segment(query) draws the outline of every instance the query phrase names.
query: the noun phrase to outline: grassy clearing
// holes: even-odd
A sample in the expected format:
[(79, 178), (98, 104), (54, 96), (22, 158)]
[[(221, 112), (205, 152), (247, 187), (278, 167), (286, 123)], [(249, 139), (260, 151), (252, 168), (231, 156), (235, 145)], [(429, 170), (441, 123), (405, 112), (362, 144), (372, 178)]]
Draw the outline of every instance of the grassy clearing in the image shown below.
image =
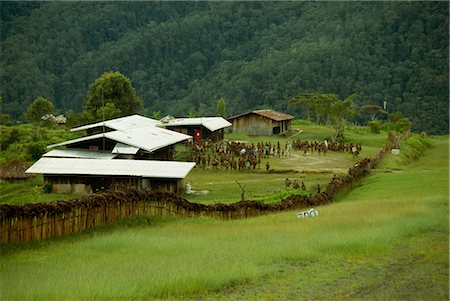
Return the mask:
[(18, 180), (8, 183), (4, 183), (0, 184), (0, 203), (7, 204), (22, 204), (31, 203), (46, 202), (76, 198), (77, 195), (48, 193), (44, 193), (43, 188), (43, 175), (38, 175), (38, 176), (24, 180)]
[[(285, 173), (277, 174), (267, 174), (264, 172), (232, 172), (194, 169), (185, 180), (191, 183), (192, 189), (199, 192), (199, 194), (193, 194), (185, 196), (189, 201), (201, 203), (230, 203), (239, 201), (240, 197), (240, 189), (236, 181), (245, 185), (245, 196), (247, 200), (257, 200), (268, 201), (279, 200), (285, 196), (300, 192), (297, 190), (291, 189), (286, 189), (284, 183), (285, 179), (288, 178), (292, 181), (296, 178), (300, 184), (303, 180), (307, 188), (306, 194), (315, 192), (317, 184), (324, 185), (330, 181), (333, 176), (327, 173), (323, 174)], [(208, 194), (200, 194), (205, 190)]]
[(196, 298), (216, 300), (292, 300), (405, 299), (448, 300), (448, 140), (435, 140), (435, 146), (420, 161), (400, 166), (388, 158), (383, 169), (364, 180), (364, 184), (332, 204), (319, 208), (320, 217), (312, 219), (299, 220), (292, 211), (249, 219), (223, 222), (205, 218), (188, 219), (170, 218), (143, 218), (124, 221), (88, 232), (42, 242), (26, 244), (18, 247), (4, 246), (0, 271), (2, 300), (144, 300), (160, 298), (179, 299)]

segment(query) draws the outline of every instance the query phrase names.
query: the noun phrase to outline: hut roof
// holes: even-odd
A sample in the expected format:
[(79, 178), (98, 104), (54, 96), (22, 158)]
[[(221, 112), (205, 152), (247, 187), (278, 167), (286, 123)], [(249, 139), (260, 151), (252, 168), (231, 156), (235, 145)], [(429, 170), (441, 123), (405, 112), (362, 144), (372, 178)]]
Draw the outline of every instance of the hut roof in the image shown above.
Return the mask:
[(209, 130), (213, 132), (219, 129), (220, 129), (231, 126), (232, 124), (225, 119), (221, 117), (201, 117), (199, 118), (178, 118), (172, 119), (167, 122), (163, 122), (162, 125), (167, 126), (178, 126), (195, 125), (199, 125), (203, 126)]
[(246, 113), (231, 117), (228, 119), (230, 120), (251, 114), (256, 114), (273, 120), (278, 121), (290, 120), (294, 119), (294, 116), (269, 109), (265, 109), (267, 110), (257, 110), (251, 111)]
[(0, 179), (10, 180), (17, 179), (24, 179), (32, 175), (29, 175), (25, 174), (26, 168), (27, 170), (27, 165), (17, 160), (12, 160), (5, 164), (0, 167)]
[(48, 152), (43, 155), (43, 157), (47, 157), (68, 158), (81, 158), (102, 159), (111, 159), (117, 156), (116, 154), (107, 153), (103, 152), (90, 151), (86, 150), (68, 149), (56, 149)]
[(156, 126), (159, 122), (159, 121), (139, 115), (135, 114), (136, 115), (132, 115), (114, 119), (104, 121), (73, 128), (70, 131), (72, 132), (91, 129), (100, 127), (104, 126), (110, 128), (114, 130), (125, 131), (136, 128), (143, 127), (152, 126)]
[(40, 159), (27, 170), (26, 173), (36, 173), (62, 175), (87, 175), (110, 176), (134, 176), (154, 178), (171, 178), (182, 179), (190, 172), (195, 165), (194, 162), (157, 161), (149, 160), (129, 160), (121, 159), (107, 160), (91, 159), (69, 158), (46, 158), (44, 157)]

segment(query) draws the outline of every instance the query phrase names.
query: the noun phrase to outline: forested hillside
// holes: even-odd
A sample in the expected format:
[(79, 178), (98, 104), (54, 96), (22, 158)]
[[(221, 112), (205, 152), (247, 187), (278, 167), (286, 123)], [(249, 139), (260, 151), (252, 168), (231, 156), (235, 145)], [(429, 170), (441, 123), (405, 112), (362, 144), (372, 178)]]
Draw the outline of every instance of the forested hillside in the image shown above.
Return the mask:
[[(1, 2), (1, 81), (2, 113), (10, 114), (14, 118), (21, 118), (26, 107), (39, 95), (51, 100), (62, 114), (68, 110), (81, 111), (89, 85), (105, 71), (119, 71), (131, 80), (148, 113), (160, 110), (162, 114), (185, 115), (189, 112), (201, 115), (215, 115), (217, 99), (225, 98), (228, 116), (250, 109), (270, 107), (305, 117), (305, 112), (300, 109), (288, 107), (288, 100), (302, 92), (334, 93), (343, 98), (357, 92), (356, 104), (381, 104), (386, 100), (388, 113), (399, 111), (413, 122), (413, 130), (425, 130), (432, 133), (447, 133), (449, 125), (449, 80), (448, 53), (449, 39), (448, 22), (449, 4), (444, 2), (157, 2)], [(366, 122), (368, 117), (360, 115), (355, 121)]]

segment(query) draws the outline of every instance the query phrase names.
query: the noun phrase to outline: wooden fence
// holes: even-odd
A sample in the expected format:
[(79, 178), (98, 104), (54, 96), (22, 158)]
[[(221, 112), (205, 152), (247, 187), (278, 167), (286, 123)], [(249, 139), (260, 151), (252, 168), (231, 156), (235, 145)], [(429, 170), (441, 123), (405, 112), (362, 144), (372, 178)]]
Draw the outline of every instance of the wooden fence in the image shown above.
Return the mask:
[(344, 190), (351, 189), (352, 185), (377, 165), (390, 148), (385, 146), (373, 159), (366, 158), (360, 161), (351, 168), (345, 176), (334, 177), (324, 190), (311, 196), (295, 195), (290, 196), (274, 204), (265, 204), (259, 201), (242, 201), (230, 204), (216, 204), (206, 205), (189, 202), (173, 193), (157, 191), (130, 189), (90, 195), (77, 200), (51, 202), (21, 205), (0, 205), (0, 243), (15, 243), (48, 238), (81, 231), (121, 219), (121, 218), (141, 215), (154, 216), (167, 216), (174, 215), (187, 217), (206, 216), (227, 220), (245, 218), (286, 210), (292, 210), (322, 205), (331, 202), (333, 197)]

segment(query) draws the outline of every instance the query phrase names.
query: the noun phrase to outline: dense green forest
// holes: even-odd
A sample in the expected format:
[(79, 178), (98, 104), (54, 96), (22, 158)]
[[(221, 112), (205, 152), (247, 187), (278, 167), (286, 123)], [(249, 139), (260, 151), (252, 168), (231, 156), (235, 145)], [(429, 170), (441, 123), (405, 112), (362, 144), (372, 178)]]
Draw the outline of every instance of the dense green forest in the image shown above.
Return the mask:
[[(226, 100), (227, 115), (234, 115), (250, 109), (269, 107), (291, 113), (301, 118), (306, 118), (307, 111), (287, 105), (289, 100), (300, 92), (335, 93), (342, 99), (354, 93), (358, 94), (355, 103), (360, 106), (366, 104), (382, 105), (386, 99), (388, 113), (400, 112), (412, 121), (414, 131), (425, 130), (431, 133), (447, 133), (449, 126), (449, 57), (448, 2), (102, 2), (7, 2), (1, 1), (1, 62), (0, 69), (2, 112), (16, 119), (23, 118), (27, 106), (39, 95), (52, 101), (59, 112), (81, 111), (89, 86), (104, 72), (119, 71), (131, 80), (148, 114), (158, 110), (163, 115), (185, 116), (194, 113), (201, 115), (215, 115), (217, 102), (221, 98)], [(369, 116), (360, 114), (352, 121), (362, 123), (369, 121)]]

